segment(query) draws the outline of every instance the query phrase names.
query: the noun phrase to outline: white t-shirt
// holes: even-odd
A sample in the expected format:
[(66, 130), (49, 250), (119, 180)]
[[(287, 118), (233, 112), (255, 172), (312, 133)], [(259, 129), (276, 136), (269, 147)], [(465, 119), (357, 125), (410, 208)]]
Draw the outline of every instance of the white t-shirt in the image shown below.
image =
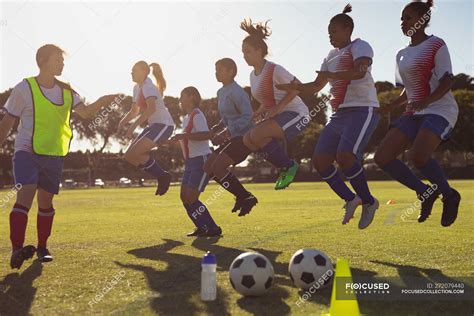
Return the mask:
[[(146, 78), (146, 79), (142, 85), (135, 84), (133, 91), (133, 102), (138, 103), (140, 107), (146, 107), (146, 99), (150, 97), (155, 97), (155, 102), (156, 110), (148, 119), (148, 124), (159, 123), (170, 126), (174, 126), (173, 119), (163, 101), (163, 98), (160, 92), (150, 78)], [(141, 91), (143, 94), (143, 98), (141, 98)]]
[(353, 68), (354, 62), (360, 58), (369, 58), (371, 61), (366, 73), (363, 78), (356, 80), (329, 79), (331, 97), (330, 102), (334, 111), (339, 108), (352, 107), (362, 107), (366, 106), (375, 107), (379, 107), (375, 85), (371, 73), (371, 69), (372, 59), (374, 55), (372, 48), (367, 42), (360, 39), (356, 39), (343, 48), (336, 48), (331, 50), (328, 55), (323, 61), (320, 70), (334, 72), (347, 71)]
[[(33, 103), (31, 90), (27, 81), (23, 80), (14, 87), (4, 107), (5, 110), (11, 115), (21, 119), (18, 128), (18, 134), (16, 135), (14, 149), (15, 147), (15, 152), (22, 151), (33, 152), (32, 147), (32, 138), (34, 121), (33, 112)], [(63, 90), (59, 85), (55, 84), (50, 90), (41, 86), (40, 88), (46, 98), (52, 102), (58, 104), (63, 104)], [(78, 94), (73, 93), (73, 107), (84, 102)]]
[[(183, 132), (189, 131), (189, 133), (205, 132), (209, 131), (207, 121), (204, 114), (198, 107), (193, 110), (194, 113), (188, 114), (184, 117), (183, 122)], [(185, 159), (200, 156), (206, 155), (211, 153), (210, 145), (208, 140), (200, 141), (192, 140), (188, 140), (187, 145), (185, 141), (181, 140), (181, 145)], [(192, 114), (194, 114), (192, 122), (190, 119)]]
[[(398, 51), (396, 57), (396, 85), (404, 87), (409, 101), (421, 101), (433, 92), (439, 85), (439, 81), (446, 75), (452, 75), (452, 68), (450, 56), (446, 43), (440, 38), (432, 35), (421, 43), (415, 46), (407, 46)], [(432, 114), (436, 114), (445, 118), (450, 124), (453, 129), (458, 118), (458, 106), (451, 92), (449, 90), (442, 98), (432, 103), (426, 109), (414, 113), (415, 115)]]
[[(286, 96), (288, 92), (276, 88), (275, 85), (289, 83), (296, 77), (281, 66), (266, 60), (264, 67), (259, 75), (255, 75), (255, 71), (251, 72), (250, 76), (251, 92), (254, 98), (261, 104), (268, 108), (271, 108), (277, 104)], [(307, 116), (309, 112), (307, 107), (299, 96), (295, 96), (284, 108), (283, 111), (291, 111), (299, 113), (303, 116)], [(273, 69), (273, 75), (270, 79), (271, 72)]]

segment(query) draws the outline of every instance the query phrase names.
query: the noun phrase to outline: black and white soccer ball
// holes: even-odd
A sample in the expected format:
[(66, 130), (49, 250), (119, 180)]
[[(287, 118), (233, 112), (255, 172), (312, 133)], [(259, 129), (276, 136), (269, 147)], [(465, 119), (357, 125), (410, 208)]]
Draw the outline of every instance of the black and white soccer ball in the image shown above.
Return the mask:
[(333, 266), (329, 257), (321, 251), (314, 249), (300, 249), (291, 258), (289, 266), (289, 271), (291, 279), (296, 287), (305, 290), (307, 290), (314, 286), (315, 290), (326, 287), (331, 281), (333, 277)]
[(268, 259), (261, 254), (253, 252), (245, 252), (234, 259), (229, 269), (229, 274), (231, 285), (236, 291), (245, 296), (259, 296), (265, 294), (273, 284), (274, 276), (274, 270), (272, 265)]

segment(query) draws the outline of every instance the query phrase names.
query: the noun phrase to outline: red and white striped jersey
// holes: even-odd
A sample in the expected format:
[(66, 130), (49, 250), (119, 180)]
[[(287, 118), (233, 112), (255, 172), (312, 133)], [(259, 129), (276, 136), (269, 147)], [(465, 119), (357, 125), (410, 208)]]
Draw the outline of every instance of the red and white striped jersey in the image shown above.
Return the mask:
[[(339, 108), (352, 107), (362, 107), (364, 106), (379, 107), (374, 81), (371, 74), (371, 66), (369, 66), (365, 75), (362, 79), (354, 80), (329, 79), (331, 97), (330, 102), (333, 110), (335, 111)], [(366, 58), (370, 59), (372, 64), (373, 51), (370, 45), (366, 42), (360, 39), (356, 39), (343, 48), (338, 48), (332, 49), (324, 60), (321, 66), (321, 71), (327, 71), (336, 72), (347, 71), (353, 68), (355, 61), (360, 58)]]
[[(255, 71), (251, 72), (250, 76), (251, 92), (253, 97), (261, 104), (268, 108), (270, 108), (276, 105), (287, 95), (286, 91), (275, 88), (276, 84), (290, 83), (295, 77), (284, 68), (279, 65), (269, 61), (266, 61), (261, 73), (259, 75), (255, 75)], [(291, 111), (299, 113), (305, 116), (308, 115), (308, 109), (300, 97), (296, 96), (285, 107), (283, 111)]]
[[(203, 112), (199, 108), (195, 108), (192, 112), (186, 115), (183, 120), (183, 130), (184, 134), (200, 132), (205, 132), (209, 131), (207, 121)], [(211, 153), (210, 145), (208, 140), (200, 141), (185, 139), (180, 141), (181, 146), (183, 153), (184, 159), (186, 159), (209, 154)]]
[[(439, 85), (439, 81), (446, 75), (452, 75), (452, 67), (449, 52), (445, 42), (440, 38), (432, 35), (423, 42), (415, 46), (407, 46), (399, 50), (396, 56), (396, 84), (405, 88), (409, 102), (420, 101), (430, 95)], [(446, 118), (453, 128), (457, 120), (458, 112), (458, 106), (450, 90), (440, 99), (432, 103), (424, 110), (414, 113), (415, 115), (430, 114), (436, 114)]]

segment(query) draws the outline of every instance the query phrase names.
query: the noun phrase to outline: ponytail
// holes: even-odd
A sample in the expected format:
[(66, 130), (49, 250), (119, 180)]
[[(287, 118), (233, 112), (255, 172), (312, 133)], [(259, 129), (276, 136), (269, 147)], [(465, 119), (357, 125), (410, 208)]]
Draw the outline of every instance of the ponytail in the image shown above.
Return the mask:
[(165, 80), (161, 66), (157, 63), (151, 63), (150, 66), (152, 69), (152, 73), (155, 78), (156, 82), (156, 85), (163, 97), (163, 94), (166, 88), (166, 80)]

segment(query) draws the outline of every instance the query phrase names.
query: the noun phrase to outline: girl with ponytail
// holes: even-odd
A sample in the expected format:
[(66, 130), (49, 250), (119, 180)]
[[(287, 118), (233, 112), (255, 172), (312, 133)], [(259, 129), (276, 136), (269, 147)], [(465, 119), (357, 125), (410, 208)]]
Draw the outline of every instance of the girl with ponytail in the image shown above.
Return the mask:
[[(410, 43), (405, 47), (399, 50), (396, 56), (396, 84), (403, 89), (401, 94), (387, 109), (399, 106), (405, 106), (405, 113), (395, 122), (377, 150), (375, 157), (376, 163), (392, 177), (415, 192), (421, 201), (421, 211), (418, 217), (418, 222), (424, 222), (430, 215), (434, 204), (439, 195), (443, 196), (443, 210), (441, 220), (441, 226), (449, 226), (456, 220), (458, 212), (461, 196), (455, 189), (451, 188), (440, 166), (431, 156), (441, 142), (447, 140), (455, 125), (458, 115), (458, 106), (451, 92), (453, 77), (451, 61), (446, 43), (440, 38), (434, 35), (427, 35), (425, 30), (431, 19), (433, 1), (423, 2), (419, 1), (408, 3), (404, 8), (401, 15), (401, 29), (404, 35), (410, 37)], [(402, 152), (411, 147), (411, 157), (413, 165), (418, 169), (423, 176), (431, 182), (432, 186), (425, 184), (411, 171), (409, 167), (397, 158)]]
[[(144, 61), (139, 61), (132, 67), (132, 80), (136, 83), (133, 90), (133, 101), (131, 109), (127, 114), (120, 122), (118, 128), (120, 130), (124, 128), (132, 119), (138, 117), (127, 129), (126, 136), (131, 139), (135, 129), (145, 122), (149, 125), (143, 130), (141, 134), (134, 139), (126, 151), (124, 157), (126, 161), (153, 176), (158, 181), (158, 185), (155, 195), (162, 195), (167, 192), (171, 179), (170, 174), (161, 168), (155, 160), (150, 154), (150, 151), (172, 135), (174, 128), (174, 123), (170, 114), (163, 101), (163, 95), (166, 85), (162, 70), (159, 64), (153, 63), (149, 65)], [(156, 80), (156, 86), (149, 77), (150, 71), (150, 67)]]

